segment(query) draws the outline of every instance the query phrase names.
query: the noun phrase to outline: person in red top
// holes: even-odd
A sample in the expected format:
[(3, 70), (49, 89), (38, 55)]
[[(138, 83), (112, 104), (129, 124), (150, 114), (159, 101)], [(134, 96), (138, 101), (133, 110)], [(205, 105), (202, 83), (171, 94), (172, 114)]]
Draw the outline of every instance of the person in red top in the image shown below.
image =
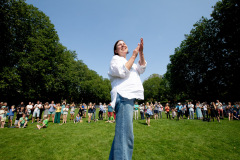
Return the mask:
[(169, 116), (169, 119), (171, 119), (169, 111), (170, 111), (170, 108), (168, 103), (166, 103), (165, 110), (165, 111), (167, 115), (167, 120)]

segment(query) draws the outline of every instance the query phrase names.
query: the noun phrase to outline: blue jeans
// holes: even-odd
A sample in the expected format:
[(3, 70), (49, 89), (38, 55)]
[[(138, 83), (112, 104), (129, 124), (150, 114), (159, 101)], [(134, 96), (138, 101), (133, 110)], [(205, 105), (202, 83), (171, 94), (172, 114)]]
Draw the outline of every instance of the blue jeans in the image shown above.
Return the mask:
[(109, 160), (120, 160), (122, 159), (127, 160), (131, 160), (132, 158), (134, 140), (133, 129), (133, 108), (135, 99), (130, 99), (124, 98), (118, 94), (117, 96), (115, 108), (116, 116), (116, 120), (115, 135), (109, 157)]
[(194, 119), (194, 111), (190, 111), (190, 119)]
[(159, 111), (158, 113), (158, 117), (162, 119), (162, 111)]

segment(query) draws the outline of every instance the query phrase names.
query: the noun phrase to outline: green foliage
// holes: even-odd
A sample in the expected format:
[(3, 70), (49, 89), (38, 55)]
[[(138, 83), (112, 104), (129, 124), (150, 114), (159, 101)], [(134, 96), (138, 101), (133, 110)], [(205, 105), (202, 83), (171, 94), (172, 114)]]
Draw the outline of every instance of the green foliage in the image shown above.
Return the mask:
[(240, 48), (239, 44), (240, 30), (240, 2), (236, 0), (223, 0), (222, 2), (218, 2), (214, 7), (211, 19), (203, 18), (195, 24), (189, 35), (186, 35), (186, 39), (181, 43), (180, 47), (175, 49), (175, 54), (169, 57), (171, 62), (168, 66), (166, 76), (170, 84), (171, 92), (183, 98), (188, 98), (209, 101), (219, 99), (233, 101), (239, 99), (240, 93), (238, 91), (240, 88), (240, 84), (237, 80), (240, 73)]
[(68, 50), (59, 42), (59, 38), (55, 29), (48, 16), (33, 6), (26, 4), (24, 0), (5, 0), (0, 2), (0, 15), (1, 21), (0, 26), (1, 30), (0, 35), (0, 52), (1, 56), (0, 71), (0, 90), (2, 100), (7, 101), (10, 103), (19, 103), (19, 101), (35, 101), (38, 99), (45, 101), (67, 99), (69, 101), (81, 102), (83, 101), (87, 102), (91, 101), (100, 102), (98, 101), (106, 102), (110, 101), (110, 92), (111, 88), (110, 81), (104, 79), (95, 72), (88, 69), (88, 67), (81, 61), (76, 59), (76, 52)]
[(143, 82), (144, 92), (144, 100), (147, 101), (152, 101), (150, 102), (159, 101), (164, 102), (168, 101), (169, 97), (169, 89), (167, 80), (163, 76), (156, 74), (152, 74), (148, 79)]

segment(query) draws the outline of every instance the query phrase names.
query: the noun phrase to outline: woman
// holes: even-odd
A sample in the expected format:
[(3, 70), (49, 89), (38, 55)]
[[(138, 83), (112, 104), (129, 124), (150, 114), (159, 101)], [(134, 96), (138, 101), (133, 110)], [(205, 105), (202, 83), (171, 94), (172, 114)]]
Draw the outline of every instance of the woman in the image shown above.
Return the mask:
[(45, 108), (44, 112), (44, 116), (48, 116), (49, 109), (50, 107), (48, 102), (47, 101), (44, 105), (44, 110)]
[(229, 121), (232, 119), (233, 121), (233, 111), (234, 113), (233, 109), (233, 105), (232, 107), (231, 102), (228, 102), (227, 110)]
[(53, 100), (49, 106), (50, 106), (48, 113), (48, 122), (50, 119), (50, 115), (52, 117), (52, 121), (54, 124), (55, 114), (56, 106), (54, 102)]
[(112, 116), (113, 116), (113, 108), (110, 103), (108, 106), (108, 123), (110, 121)]
[(158, 116), (159, 110), (159, 106), (157, 102), (156, 100), (154, 106), (152, 106), (154, 109), (154, 116), (155, 120), (159, 118)]
[(203, 113), (204, 119), (208, 118), (208, 116), (207, 105), (205, 101), (203, 104)]
[(82, 104), (80, 104), (79, 107), (78, 113), (80, 116), (81, 118), (83, 115), (83, 113)]
[(71, 118), (70, 116), (70, 121), (73, 120), (74, 120), (75, 110), (75, 106), (74, 102), (73, 102), (70, 107), (71, 108), (70, 112)]
[(61, 115), (60, 119), (63, 119), (63, 110), (66, 106), (66, 102), (64, 100), (61, 106)]
[(188, 120), (189, 118), (189, 111), (188, 104), (186, 103), (184, 104), (185, 110), (185, 116)]
[(103, 120), (103, 108), (104, 110), (102, 103), (100, 101), (99, 106), (99, 113), (98, 117), (99, 115), (99, 120)]
[(88, 123), (91, 123), (91, 119), (93, 112), (93, 107), (92, 102), (90, 102), (88, 108)]
[(165, 111), (167, 115), (167, 120), (168, 118), (169, 116), (169, 119), (171, 119), (170, 112), (170, 108), (168, 103), (166, 103), (165, 110)]
[(107, 107), (105, 102), (103, 105), (103, 116), (106, 120), (106, 115)]
[(194, 119), (194, 104), (193, 106), (192, 102), (188, 102), (188, 106), (189, 110), (190, 119)]
[(56, 111), (55, 116), (54, 123), (60, 123), (61, 112), (62, 106), (61, 108), (60, 103), (57, 103), (56, 107)]
[[(135, 99), (144, 99), (142, 82), (139, 75), (145, 71), (146, 63), (143, 52), (143, 40), (142, 37), (140, 43), (134, 51), (132, 55), (128, 61), (126, 60), (126, 56), (128, 52), (128, 48), (124, 41), (120, 40), (117, 41), (114, 46), (114, 55), (111, 61), (110, 66), (109, 72), (108, 72), (110, 79), (112, 87), (111, 96), (111, 105), (115, 108), (116, 114), (116, 119), (115, 136), (113, 141), (109, 159), (132, 159), (133, 147), (134, 140), (133, 131), (133, 107)], [(134, 62), (139, 52), (140, 58), (138, 63), (134, 65)]]
[(158, 103), (159, 107), (159, 111), (158, 114), (159, 120), (161, 118), (162, 120), (162, 115), (163, 107), (159, 101)]
[(139, 109), (140, 109), (141, 120), (145, 119), (144, 118), (144, 104), (140, 105)]
[(67, 119), (68, 112), (69, 108), (69, 104), (68, 106), (67, 104), (65, 108), (63, 108), (63, 123), (66, 123)]
[[(146, 104), (147, 108), (146, 117), (146, 122), (149, 127), (150, 125), (150, 116), (154, 115), (153, 114), (152, 111), (152, 107), (153, 106), (149, 105), (148, 101)], [(155, 118), (155, 120), (156, 120), (156, 119)]]
[(143, 103), (144, 109), (144, 115), (146, 115), (147, 110), (147, 106)]
[(134, 109), (135, 121), (137, 119), (138, 121), (138, 109), (139, 107), (138, 102), (135, 102)]
[(202, 108), (199, 101), (198, 103), (197, 101), (196, 107), (196, 111), (197, 119), (202, 119), (203, 118), (201, 108)]

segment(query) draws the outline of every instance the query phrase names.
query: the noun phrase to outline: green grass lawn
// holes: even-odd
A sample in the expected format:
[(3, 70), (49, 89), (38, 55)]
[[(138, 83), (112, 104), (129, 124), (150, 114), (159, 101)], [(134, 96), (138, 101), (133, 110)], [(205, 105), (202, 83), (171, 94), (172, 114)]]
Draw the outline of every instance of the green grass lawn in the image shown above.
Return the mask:
[[(204, 122), (200, 120), (189, 120), (185, 119), (179, 121), (166, 119), (165, 114), (162, 119), (157, 120), (151, 119), (151, 126), (149, 127), (145, 124), (145, 120), (134, 120), (134, 145), (133, 160), (162, 159), (235, 159), (240, 159), (240, 121), (228, 121), (226, 118), (219, 123), (217, 121), (213, 122)], [(75, 124), (69, 121), (65, 124), (61, 125), (57, 124), (53, 124), (50, 119), (49, 127), (46, 129), (37, 130), (36, 127), (37, 123), (31, 124), (30, 122), (27, 128), (8, 128), (0, 129), (0, 160), (11, 159), (21, 159), (28, 160), (39, 159), (37, 160), (46, 159), (67, 159), (106, 160), (108, 157), (114, 135), (115, 127), (115, 123), (105, 123), (105, 119), (104, 121), (93, 122), (89, 124), (87, 122), (87, 118), (85, 118), (83, 123)]]

